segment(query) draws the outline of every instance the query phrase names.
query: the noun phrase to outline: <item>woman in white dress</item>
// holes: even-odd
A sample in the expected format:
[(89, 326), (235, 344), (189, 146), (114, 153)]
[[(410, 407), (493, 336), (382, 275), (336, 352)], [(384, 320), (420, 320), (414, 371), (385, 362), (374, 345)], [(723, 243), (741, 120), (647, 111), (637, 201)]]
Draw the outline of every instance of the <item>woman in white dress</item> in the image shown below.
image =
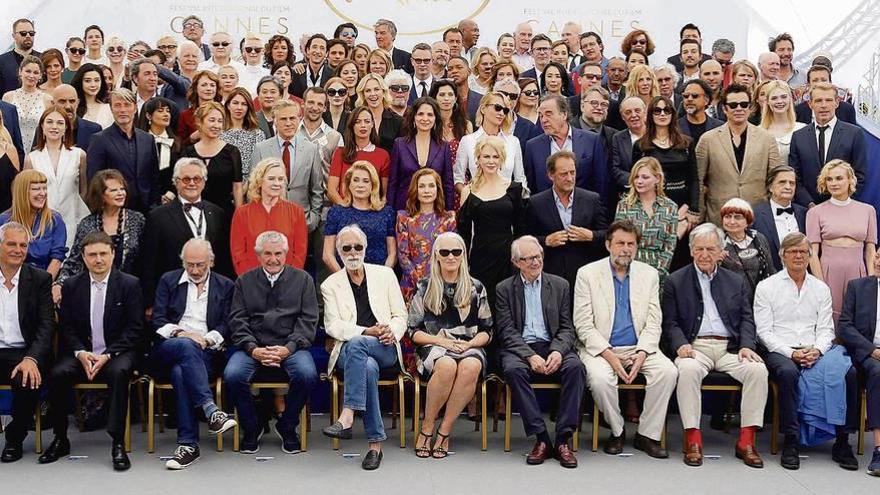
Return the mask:
[(75, 237), (76, 227), (82, 219), (88, 215), (89, 211), (83, 199), (87, 191), (86, 166), (86, 153), (73, 145), (73, 135), (72, 126), (66, 113), (60, 107), (50, 106), (40, 118), (35, 149), (25, 156), (24, 168), (38, 170), (47, 177), (48, 197), (49, 207), (56, 211), (61, 215), (67, 230), (67, 248), (71, 246)]
[(790, 87), (785, 81), (777, 80), (767, 84), (764, 88), (766, 102), (763, 106), (761, 122), (761, 126), (775, 137), (779, 149), (780, 163), (787, 165), (792, 133), (806, 125), (796, 120), (793, 95)]
[(44, 73), (44, 68), (40, 58), (29, 55), (24, 57), (19, 67), (18, 75), (21, 82), (21, 87), (17, 89), (4, 94), (2, 100), (15, 106), (18, 113), (22, 142), (26, 151), (32, 144), (40, 118), (47, 106), (51, 105), (52, 100), (50, 95), (40, 90), (38, 86)]
[(114, 123), (110, 105), (105, 102), (110, 89), (103, 77), (100, 66), (89, 63), (84, 63), (73, 77), (71, 84), (77, 92), (79, 103), (77, 115), (84, 119), (98, 124), (105, 128)]

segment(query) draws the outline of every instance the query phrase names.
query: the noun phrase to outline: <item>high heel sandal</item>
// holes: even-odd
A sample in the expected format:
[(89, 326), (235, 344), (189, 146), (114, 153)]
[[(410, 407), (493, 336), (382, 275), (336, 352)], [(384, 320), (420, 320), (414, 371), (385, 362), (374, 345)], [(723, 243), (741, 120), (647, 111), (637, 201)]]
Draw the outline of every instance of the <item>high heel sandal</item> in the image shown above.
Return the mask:
[(446, 447), (442, 447), (443, 443), (447, 441), (450, 435), (451, 434), (443, 434), (438, 430), (436, 434), (439, 440), (439, 446), (434, 447), (432, 454), (432, 457), (436, 459), (442, 459), (447, 457), (448, 453), (448, 442)]
[[(433, 449), (429, 446), (432, 444), (432, 435), (424, 433), (423, 431), (420, 431), (416, 440), (415, 454), (417, 458), (425, 459), (431, 457), (433, 453)], [(418, 447), (419, 441), (423, 437), (428, 440), (422, 447)]]

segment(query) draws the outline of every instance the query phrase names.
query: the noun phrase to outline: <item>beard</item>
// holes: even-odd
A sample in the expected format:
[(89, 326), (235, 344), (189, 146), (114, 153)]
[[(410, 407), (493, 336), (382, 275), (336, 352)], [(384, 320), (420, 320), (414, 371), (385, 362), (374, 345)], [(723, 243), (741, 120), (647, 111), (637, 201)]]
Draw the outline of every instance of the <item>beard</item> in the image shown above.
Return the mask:
[(346, 269), (352, 271), (357, 271), (361, 269), (364, 265), (364, 261), (362, 257), (358, 257), (354, 258), (343, 258), (343, 263)]
[(618, 267), (624, 268), (628, 268), (632, 262), (633, 257), (629, 255), (617, 255), (612, 258), (613, 264)]

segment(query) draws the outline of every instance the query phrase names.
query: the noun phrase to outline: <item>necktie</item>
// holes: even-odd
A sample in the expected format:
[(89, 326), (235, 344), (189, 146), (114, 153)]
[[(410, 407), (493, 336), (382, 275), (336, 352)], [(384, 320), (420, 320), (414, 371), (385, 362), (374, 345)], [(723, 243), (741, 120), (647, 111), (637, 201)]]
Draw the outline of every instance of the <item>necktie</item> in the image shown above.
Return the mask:
[(198, 202), (188, 203), (184, 203), (183, 206), (185, 212), (189, 212), (192, 208), (196, 208), (200, 210), (204, 210), (204, 202), (202, 201), (196, 201)]
[(823, 126), (817, 126), (819, 131), (818, 140), (818, 145), (820, 160), (821, 165), (825, 166), (824, 165), (826, 162), (826, 155), (825, 132), (830, 126), (827, 125)]
[(95, 289), (95, 293), (92, 302), (91, 318), (92, 338), (92, 352), (95, 354), (103, 354), (106, 349), (104, 338), (103, 316), (104, 318), (105, 288), (106, 282), (92, 282)]
[(421, 97), (423, 97), (428, 96), (427, 91), (427, 87), (425, 82), (423, 81), (422, 80), (419, 84), (421, 89), (420, 96)]
[(785, 213), (789, 214), (793, 214), (794, 212), (793, 207), (789, 206), (791, 207), (785, 208), (776, 208), (776, 214), (777, 216), (781, 215)]
[(290, 145), (291, 145), (290, 141), (284, 140), (283, 145), (282, 160), (285, 166), (285, 174), (289, 181), (290, 175)]

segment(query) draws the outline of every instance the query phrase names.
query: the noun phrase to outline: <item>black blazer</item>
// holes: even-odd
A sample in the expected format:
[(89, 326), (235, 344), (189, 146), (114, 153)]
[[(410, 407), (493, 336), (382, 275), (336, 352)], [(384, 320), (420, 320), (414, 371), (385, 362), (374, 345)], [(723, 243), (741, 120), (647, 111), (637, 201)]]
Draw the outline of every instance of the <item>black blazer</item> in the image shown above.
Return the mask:
[[(496, 303), (495, 314), (500, 352), (508, 352), (526, 360), (535, 353), (522, 337), (525, 314), (524, 289), (521, 275), (518, 273), (498, 283), (496, 290)], [(569, 298), (569, 284), (565, 279), (545, 272), (541, 276), (541, 300), (545, 327), (551, 337), (550, 352), (557, 351), (562, 355), (574, 350), (577, 337), (572, 322), (572, 316)]]
[(517, 116), (513, 131), (513, 135), (519, 140), (523, 157), (525, 156), (526, 148), (526, 143), (532, 138), (539, 136), (543, 134), (541, 126), (533, 123), (527, 119)]
[[(618, 101), (609, 99), (608, 104), (609, 102), (607, 117), (605, 121), (605, 125), (616, 130), (625, 129), (626, 126), (620, 114)], [(581, 113), (581, 95), (575, 95), (568, 98), (571, 116), (570, 122), (580, 121)]]
[[(23, 264), (20, 269), (18, 285), (18, 311), (19, 325), (25, 344), (25, 356), (34, 359), (40, 367), (45, 369), (52, 357), (53, 336), (55, 323), (54, 314), (54, 305), (51, 294), (52, 276), (47, 272), (27, 264)], [(9, 377), (1, 377), (4, 382)]]
[[(23, 163), (25, 155), (20, 129), (18, 112), (15, 106), (6, 102), (0, 101), (0, 113), (2, 113), (3, 124), (9, 133), (19, 158), (19, 164)], [(29, 143), (28, 146), (32, 147), (32, 143)], [(32, 149), (29, 147), (28, 152)]]
[[(7, 92), (17, 89), (21, 86), (18, 75), (20, 64), (24, 58), (13, 50), (10, 50), (0, 55), (0, 97)], [(33, 49), (30, 54), (38, 58), (41, 58), (41, 53)]]
[[(699, 332), (704, 310), (701, 290), (697, 276), (697, 269), (692, 262), (670, 274), (663, 285), (662, 310), (662, 339), (669, 355), (674, 356), (679, 347), (693, 342)], [(728, 351), (734, 353), (743, 347), (755, 350), (756, 340), (756, 329), (753, 314), (748, 283), (742, 275), (719, 266), (715, 275), (710, 284), (710, 289), (723, 324), (732, 337), (728, 342)]]
[[(299, 98), (302, 98), (305, 91), (308, 87), (307, 74), (305, 71), (301, 74), (293, 73), (291, 82), (289, 86), (289, 93)], [(322, 85), (331, 78), (333, 77), (333, 71), (328, 64), (324, 63), (321, 68), (321, 75), (320, 80)]]
[[(105, 290), (105, 304), (103, 322), (106, 353), (113, 357), (123, 353), (140, 349), (145, 342), (144, 325), (144, 306), (138, 278), (115, 269), (110, 272)], [(90, 290), (91, 280), (89, 271), (84, 271), (67, 279), (62, 286), (62, 300), (59, 310), (59, 335), (63, 352), (72, 353), (81, 350), (92, 351), (92, 342)]]
[(379, 130), (379, 147), (387, 151), (390, 155), (393, 149), (394, 141), (397, 137), (400, 137), (403, 125), (403, 119), (391, 110), (386, 108), (383, 112)]
[(413, 74), (414, 70), (411, 61), (411, 53), (401, 49), (394, 47), (392, 51), (392, 62), (395, 69), (401, 69), (405, 71), (409, 74)]
[[(156, 285), (164, 273), (180, 268), (180, 253), (183, 245), (194, 236), (183, 211), (182, 203), (177, 199), (167, 204), (155, 208), (148, 213), (144, 244), (141, 251), (143, 255), (142, 280), (145, 300), (148, 305), (152, 305), (155, 294)], [(231, 278), (235, 277), (231, 261), (229, 238), (230, 221), (224, 209), (210, 202), (204, 201), (204, 237), (211, 243), (215, 256), (214, 271)]]
[[(166, 273), (162, 276), (157, 287), (155, 302), (153, 306), (152, 326), (156, 330), (169, 323), (175, 324), (179, 323), (186, 309), (186, 302), (188, 287), (187, 283), (179, 283), (184, 270), (180, 268)], [(228, 278), (213, 271), (211, 271), (208, 283), (208, 298), (206, 323), (209, 331), (218, 331), (226, 340), (230, 336), (229, 331), (228, 320), (234, 287), (234, 282)]]
[(830, 140), (827, 144), (825, 162), (820, 159), (816, 134), (816, 125), (812, 123), (792, 133), (789, 155), (789, 165), (795, 169), (797, 177), (797, 192), (795, 201), (806, 207), (811, 201), (817, 204), (828, 199), (829, 195), (820, 195), (816, 188), (818, 176), (824, 164), (833, 159), (841, 159), (851, 164), (856, 175), (857, 183), (856, 200), (864, 190), (867, 167), (867, 150), (863, 131), (860, 127), (838, 120), (834, 127)]
[(536, 237), (545, 250), (544, 271), (565, 278), (573, 291), (577, 272), (579, 268), (604, 256), (604, 244), (605, 232), (608, 227), (608, 215), (601, 198), (597, 193), (580, 188), (575, 189), (572, 216), (572, 225), (591, 229), (595, 235), (592, 242), (573, 242), (557, 247), (546, 246), (545, 237), (564, 228), (556, 206), (552, 188), (536, 194), (531, 197), (527, 216), (529, 232)]
[(139, 129), (133, 129), (137, 152), (135, 163), (130, 163), (128, 153), (123, 145), (124, 135), (121, 129), (115, 123), (93, 135), (87, 153), (87, 173), (89, 180), (100, 170), (111, 169), (118, 169), (122, 174), (128, 183), (128, 195), (127, 206), (143, 213), (149, 212), (150, 206), (157, 203), (160, 195), (158, 162), (158, 155), (153, 137), (148, 133)]
[[(769, 243), (771, 256), (777, 271), (783, 270), (782, 264), (778, 254), (779, 246), (778, 232), (775, 222), (775, 213), (771, 209), (769, 201), (765, 201), (754, 206), (754, 220), (752, 228), (761, 233), (766, 237)], [(792, 202), (792, 206), (799, 231), (805, 234), (806, 230), (805, 223), (807, 208), (796, 203)]]
[(102, 127), (98, 124), (80, 117), (76, 117), (76, 138), (75, 136), (76, 146), (84, 150), (88, 150), (89, 145), (91, 141), (92, 136), (102, 131)]
[(610, 171), (611, 169), (611, 182), (617, 186), (618, 190), (627, 190), (629, 178), (632, 167), (632, 154), (633, 146), (630, 131), (625, 128), (617, 132), (612, 139), (612, 149)]
[[(838, 119), (838, 120), (852, 124), (857, 126), (856, 113), (854, 106), (850, 103), (845, 101), (841, 101), (835, 113)], [(795, 106), (796, 121), (808, 124), (813, 123), (813, 115), (812, 110), (809, 106), (808, 102), (804, 101)]]
[(849, 281), (847, 285), (843, 304), (838, 324), (838, 335), (855, 363), (860, 364), (872, 359), (871, 355), (876, 347), (874, 341), (876, 330), (878, 283), (878, 276), (869, 276)]

